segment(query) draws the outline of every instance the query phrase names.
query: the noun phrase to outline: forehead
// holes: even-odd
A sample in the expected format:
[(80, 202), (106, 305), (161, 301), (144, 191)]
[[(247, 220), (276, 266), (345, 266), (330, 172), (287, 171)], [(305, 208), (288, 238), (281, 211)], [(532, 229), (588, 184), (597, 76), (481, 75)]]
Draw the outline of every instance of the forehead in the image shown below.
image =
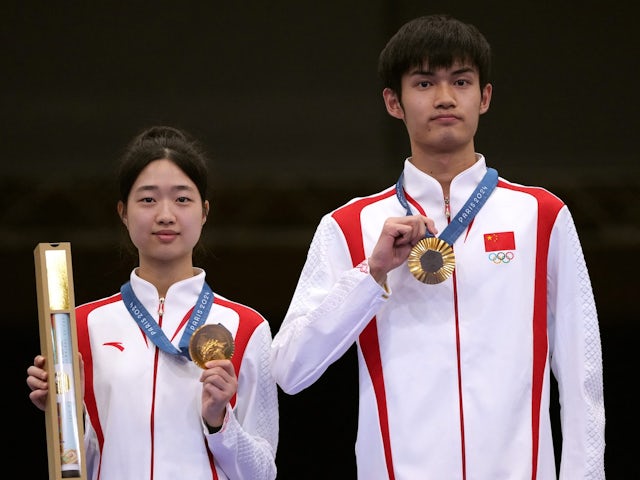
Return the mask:
[(159, 159), (151, 162), (142, 169), (139, 174), (134, 183), (134, 187), (138, 187), (142, 185), (169, 184), (176, 184), (194, 186), (194, 184), (184, 171), (172, 161), (167, 159)]
[(463, 60), (455, 60), (447, 63), (431, 62), (427, 59), (420, 63), (409, 69), (407, 73), (412, 74), (443, 72), (455, 73), (458, 72), (462, 73), (467, 72), (479, 73), (478, 68), (472, 62)]

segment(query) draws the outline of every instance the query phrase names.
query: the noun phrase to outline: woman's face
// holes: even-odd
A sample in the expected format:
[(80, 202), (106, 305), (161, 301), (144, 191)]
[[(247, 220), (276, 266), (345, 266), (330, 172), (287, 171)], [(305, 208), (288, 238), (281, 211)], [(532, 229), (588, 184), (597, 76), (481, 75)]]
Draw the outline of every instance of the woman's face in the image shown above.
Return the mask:
[(120, 202), (118, 206), (119, 213), (128, 230), (130, 238), (138, 250), (141, 265), (150, 262), (187, 263), (191, 266), (193, 249), (200, 237), (202, 228), (206, 220), (209, 206), (208, 201), (203, 202), (195, 183), (172, 161), (165, 159), (150, 162), (140, 173), (133, 185), (127, 200), (126, 207)]

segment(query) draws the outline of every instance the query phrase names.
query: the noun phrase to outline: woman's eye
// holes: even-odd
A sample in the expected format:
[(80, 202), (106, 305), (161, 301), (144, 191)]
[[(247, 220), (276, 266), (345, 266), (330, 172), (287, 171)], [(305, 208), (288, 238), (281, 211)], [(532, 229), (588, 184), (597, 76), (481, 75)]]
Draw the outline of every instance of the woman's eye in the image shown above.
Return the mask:
[(151, 203), (155, 200), (151, 197), (144, 197), (139, 200), (143, 203)]
[(177, 200), (178, 203), (186, 203), (190, 201), (188, 197), (178, 197)]

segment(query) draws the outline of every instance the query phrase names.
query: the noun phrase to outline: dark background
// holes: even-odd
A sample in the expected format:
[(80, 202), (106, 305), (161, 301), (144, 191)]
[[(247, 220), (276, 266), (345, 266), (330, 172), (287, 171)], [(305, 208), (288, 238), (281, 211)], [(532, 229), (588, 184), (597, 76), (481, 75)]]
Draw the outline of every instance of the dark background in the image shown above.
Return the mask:
[[(494, 92), (491, 110), (482, 118), (475, 147), (502, 176), (516, 182), (544, 186), (563, 198), (573, 213), (589, 267), (600, 318), (603, 349), (607, 437), (606, 467), (609, 479), (632, 478), (640, 471), (632, 451), (638, 409), (631, 402), (637, 376), (636, 340), (639, 333), (637, 303), (640, 242), (638, 158), (637, 24), (629, 2), (535, 2), (457, 2), (434, 7), (432, 2), (403, 1), (253, 2), (162, 2), (4, 2), (0, 10), (1, 45), (0, 114), (2, 141), (0, 243), (9, 401), (4, 419), (9, 439), (6, 457), (29, 479), (47, 478), (44, 416), (27, 400), (26, 369), (39, 349), (33, 250), (39, 242), (71, 242), (76, 305), (116, 292), (133, 266), (120, 249), (122, 234), (115, 210), (114, 163), (129, 139), (145, 126), (161, 123), (184, 127), (205, 142), (213, 158), (212, 212), (203, 238), (209, 254), (200, 260), (214, 291), (257, 308), (270, 320), (274, 334), (280, 326), (316, 225), (323, 214), (353, 197), (372, 193), (395, 182), (409, 148), (402, 124), (386, 114), (376, 73), (377, 55), (391, 34), (405, 21), (420, 14), (448, 12), (479, 26), (494, 48)], [(281, 395), (281, 431), (278, 455), (279, 478), (354, 478), (353, 453), (357, 399), (355, 357), (353, 349), (314, 385), (296, 396)]]

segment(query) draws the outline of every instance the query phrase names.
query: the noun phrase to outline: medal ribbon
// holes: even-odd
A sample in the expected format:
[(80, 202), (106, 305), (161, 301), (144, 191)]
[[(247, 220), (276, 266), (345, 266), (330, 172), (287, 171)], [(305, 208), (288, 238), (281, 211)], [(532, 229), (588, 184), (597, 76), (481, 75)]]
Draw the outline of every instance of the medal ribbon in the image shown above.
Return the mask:
[(172, 344), (153, 317), (137, 298), (129, 282), (121, 286), (121, 292), (123, 300), (130, 314), (139, 326), (146, 334), (149, 339), (159, 348), (168, 353), (176, 355), (182, 355), (191, 360), (188, 347), (190, 338), (194, 331), (205, 322), (214, 300), (214, 293), (205, 281), (203, 286), (184, 331), (179, 343), (179, 349)]
[[(441, 233), (438, 238), (443, 241), (452, 246), (455, 241), (458, 237), (467, 227), (496, 187), (498, 180), (498, 174), (496, 170), (492, 168), (488, 168), (486, 173), (483, 178), (467, 201), (464, 207), (457, 213), (454, 221), (450, 222), (447, 226)], [(400, 203), (405, 209), (408, 216), (412, 215), (411, 209), (404, 193), (403, 184), (404, 172), (402, 172), (396, 184), (396, 195)], [(435, 237), (432, 233), (427, 230), (424, 237)]]

